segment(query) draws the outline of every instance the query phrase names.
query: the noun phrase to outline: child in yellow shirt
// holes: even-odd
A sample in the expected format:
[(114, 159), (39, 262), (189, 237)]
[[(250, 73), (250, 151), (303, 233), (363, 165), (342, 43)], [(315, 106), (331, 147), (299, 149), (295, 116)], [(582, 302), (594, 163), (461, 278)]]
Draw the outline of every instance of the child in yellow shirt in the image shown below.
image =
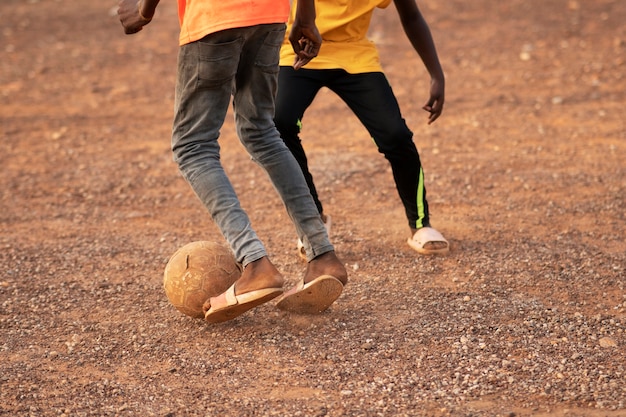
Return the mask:
[[(315, 0), (317, 15), (316, 24), (324, 42), (317, 58), (298, 71), (291, 68), (295, 55), (286, 41), (281, 49), (279, 83), (274, 120), (282, 138), (299, 163), (323, 221), (329, 228), (330, 218), (325, 213), (309, 170), (307, 158), (299, 136), (304, 113), (322, 87), (326, 87), (337, 94), (350, 108), (369, 132), (378, 149), (390, 163), (397, 190), (404, 207), (411, 233), (407, 241), (410, 247), (422, 254), (443, 254), (449, 252), (449, 244), (440, 232), (431, 227), (423, 172), (418, 152), (413, 140), (413, 134), (402, 117), (397, 100), (382, 69), (375, 44), (366, 38), (373, 12), (377, 8), (386, 8), (392, 0)], [(428, 124), (432, 123), (441, 115), (444, 102), (445, 79), (429, 28), (414, 0), (394, 0), (405, 33), (431, 76), (429, 97), (423, 108), (429, 113)], [(288, 32), (293, 22), (294, 16), (293, 9), (288, 24)], [(300, 241), (298, 247), (301, 252), (302, 245)]]

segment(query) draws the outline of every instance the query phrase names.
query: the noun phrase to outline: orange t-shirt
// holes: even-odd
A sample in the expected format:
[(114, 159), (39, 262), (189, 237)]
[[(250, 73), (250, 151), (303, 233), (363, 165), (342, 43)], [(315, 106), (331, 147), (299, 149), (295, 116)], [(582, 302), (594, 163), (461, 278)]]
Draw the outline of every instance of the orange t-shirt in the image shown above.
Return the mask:
[(178, 0), (178, 8), (181, 31), (179, 39), (180, 45), (183, 45), (198, 40), (211, 33), (227, 29), (252, 26), (260, 24), (285, 23), (289, 17), (290, 5), (290, 0)]

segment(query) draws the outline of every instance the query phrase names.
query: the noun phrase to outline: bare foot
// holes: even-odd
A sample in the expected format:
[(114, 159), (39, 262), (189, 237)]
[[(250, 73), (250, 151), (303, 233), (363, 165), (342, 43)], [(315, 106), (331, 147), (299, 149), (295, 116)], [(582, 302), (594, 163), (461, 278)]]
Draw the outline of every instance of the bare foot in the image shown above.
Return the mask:
[(330, 251), (318, 256), (308, 263), (304, 278), (304, 283), (308, 283), (322, 275), (329, 275), (335, 277), (345, 285), (348, 280), (347, 271), (344, 265), (337, 257), (334, 251)]
[(333, 250), (318, 256), (309, 262), (303, 280), (283, 294), (276, 305), (280, 309), (300, 314), (318, 314), (324, 311), (332, 305), (342, 293), (344, 287), (348, 280), (347, 275), (347, 271), (342, 263), (337, 257)]
[[(251, 291), (268, 288), (276, 288), (284, 286), (284, 279), (280, 273), (267, 257), (263, 257), (246, 265), (240, 278), (236, 281), (235, 288), (235, 294), (239, 295), (247, 293)], [(205, 312), (211, 308), (209, 299), (202, 305)]]

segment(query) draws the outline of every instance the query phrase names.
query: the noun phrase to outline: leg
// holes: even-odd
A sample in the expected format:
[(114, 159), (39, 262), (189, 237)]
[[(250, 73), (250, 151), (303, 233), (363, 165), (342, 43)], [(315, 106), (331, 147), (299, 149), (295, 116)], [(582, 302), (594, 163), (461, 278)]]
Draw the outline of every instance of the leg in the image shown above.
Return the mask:
[(243, 210), (232, 186), (221, 165), (218, 138), (229, 104), (233, 79), (239, 63), (239, 55), (244, 43), (238, 31), (225, 31), (206, 37), (201, 41), (182, 46), (179, 52), (172, 148), (174, 157), (182, 174), (207, 209), (232, 249), (237, 261), (245, 265), (266, 256), (265, 248), (252, 229), (247, 215)]
[(296, 71), (291, 67), (280, 67), (278, 87), (278, 92), (276, 98), (276, 107), (274, 121), (283, 141), (294, 156), (302, 171), (319, 213), (323, 215), (323, 207), (318, 195), (312, 176), (309, 170), (307, 157), (299, 136), (304, 113), (309, 106), (324, 83), (324, 77), (325, 71), (301, 69)]
[[(234, 89), (234, 101), (235, 119), (240, 139), (252, 158), (265, 170), (285, 205), (288, 213), (294, 224), (298, 235), (304, 241), (309, 261), (302, 283), (310, 283), (312, 288), (326, 287), (328, 282), (334, 282), (333, 291), (325, 293), (317, 291), (320, 296), (316, 305), (321, 311), (333, 303), (340, 294), (343, 286), (347, 281), (347, 272), (344, 266), (336, 256), (299, 166), (292, 154), (281, 139), (273, 121), (277, 83), (279, 49), (284, 36), (284, 25), (263, 25), (244, 47), (243, 59), (239, 66)], [(307, 299), (289, 303), (297, 306), (302, 305)], [(331, 278), (316, 281), (323, 275)], [(294, 311), (303, 311), (296, 308), (287, 308)], [(246, 54), (248, 47), (251, 52)]]
[[(330, 242), (301, 171), (294, 157), (282, 141), (273, 121), (275, 97), (277, 88), (278, 52), (283, 39), (284, 25), (265, 25), (245, 44), (243, 57), (238, 70), (234, 91), (235, 120), (241, 142), (254, 160), (265, 170), (285, 205), (288, 213), (296, 228), (297, 233), (307, 248), (307, 256), (309, 260), (334, 249)], [(257, 53), (245, 53), (248, 48)]]
[[(346, 73), (343, 77), (337, 77), (329, 88), (337, 93), (348, 105), (370, 133), (379, 150), (390, 163), (396, 187), (405, 210), (412, 236), (421, 228), (430, 228), (429, 211), (424, 183), (423, 171), (419, 155), (413, 140), (413, 134), (402, 117), (398, 103), (388, 82), (383, 73), (370, 73), (351, 75)], [(432, 241), (425, 243), (436, 250), (449, 244), (444, 241)]]
[(244, 264), (244, 271), (234, 286), (225, 293), (206, 301), (204, 307), (206, 320), (212, 322), (228, 320), (282, 293), (283, 278), (269, 260), (264, 247), (252, 229), (247, 215), (242, 208), (231, 184), (224, 171), (220, 161), (218, 138), (229, 104), (232, 86), (244, 41), (240, 29), (210, 35), (202, 40), (180, 47), (172, 146), (174, 157), (182, 174), (205, 206), (229, 244), (238, 262)]
[(423, 174), (418, 152), (412, 139), (413, 135), (401, 115), (397, 101), (383, 73), (371, 73), (350, 75), (346, 73), (344, 77), (337, 78), (329, 88), (338, 94), (347, 104), (363, 124), (371, 135), (378, 149), (390, 163), (397, 190), (403, 203), (410, 228), (419, 228), (429, 225), (428, 206), (426, 200), (426, 191), (423, 185)]

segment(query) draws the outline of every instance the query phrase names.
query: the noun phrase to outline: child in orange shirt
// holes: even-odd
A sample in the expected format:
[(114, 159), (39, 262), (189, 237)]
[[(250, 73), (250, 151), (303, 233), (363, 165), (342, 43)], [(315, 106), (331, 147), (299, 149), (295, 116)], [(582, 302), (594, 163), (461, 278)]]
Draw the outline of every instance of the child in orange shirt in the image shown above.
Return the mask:
[[(332, 304), (341, 293), (347, 278), (346, 269), (336, 256), (297, 163), (281, 139), (273, 121), (280, 46), (285, 38), (285, 25), (290, 9), (289, 0), (179, 0), (180, 38), (172, 146), (174, 157), (183, 176), (206, 207), (230, 246), (237, 260), (244, 267), (241, 277), (223, 294), (211, 298), (204, 304), (205, 320), (212, 323), (229, 320), (282, 294), (284, 279), (269, 259), (265, 247), (255, 233), (221, 164), (218, 138), (232, 97), (237, 131), (241, 141), (251, 156), (268, 174), (294, 222), (298, 236), (305, 242), (308, 265), (301, 282), (282, 298), (279, 305), (288, 310), (303, 313), (314, 313), (322, 311)], [(315, 23), (315, 10), (313, 0), (302, 0), (298, 6), (291, 37), (295, 57), (294, 67), (299, 68), (317, 55), (321, 42)], [(121, 0), (118, 13), (126, 34), (136, 33), (151, 21), (159, 0)]]

